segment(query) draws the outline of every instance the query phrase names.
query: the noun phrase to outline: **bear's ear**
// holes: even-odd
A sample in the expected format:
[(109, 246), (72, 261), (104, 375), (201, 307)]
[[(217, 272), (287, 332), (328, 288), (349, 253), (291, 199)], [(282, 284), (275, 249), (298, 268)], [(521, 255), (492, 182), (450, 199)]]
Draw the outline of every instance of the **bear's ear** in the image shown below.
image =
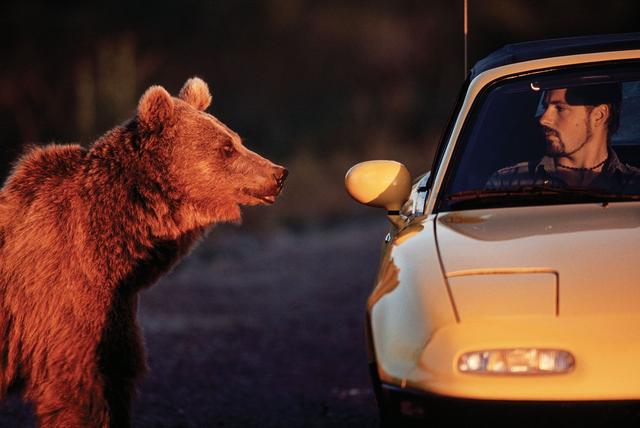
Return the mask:
[(201, 79), (197, 77), (188, 79), (179, 93), (179, 98), (185, 101), (198, 110), (203, 111), (210, 105), (212, 99), (207, 84)]
[(143, 95), (140, 100), (138, 106), (138, 117), (141, 124), (150, 129), (155, 129), (159, 127), (164, 127), (172, 118), (174, 106), (173, 101), (169, 93), (162, 86), (151, 86)]

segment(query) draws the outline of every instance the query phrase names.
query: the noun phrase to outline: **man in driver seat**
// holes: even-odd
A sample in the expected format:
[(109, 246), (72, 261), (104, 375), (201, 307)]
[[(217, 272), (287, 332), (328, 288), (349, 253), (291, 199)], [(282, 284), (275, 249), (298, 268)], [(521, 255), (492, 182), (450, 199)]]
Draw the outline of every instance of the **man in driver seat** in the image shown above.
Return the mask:
[(622, 163), (610, 146), (611, 136), (618, 130), (621, 99), (621, 83), (607, 83), (549, 90), (545, 91), (543, 101), (544, 112), (539, 119), (546, 141), (546, 154), (542, 159), (520, 163), (499, 170), (492, 174), (485, 187), (489, 189), (512, 189), (524, 186), (539, 186), (595, 188), (618, 193), (627, 193), (632, 189), (640, 189), (640, 169)]

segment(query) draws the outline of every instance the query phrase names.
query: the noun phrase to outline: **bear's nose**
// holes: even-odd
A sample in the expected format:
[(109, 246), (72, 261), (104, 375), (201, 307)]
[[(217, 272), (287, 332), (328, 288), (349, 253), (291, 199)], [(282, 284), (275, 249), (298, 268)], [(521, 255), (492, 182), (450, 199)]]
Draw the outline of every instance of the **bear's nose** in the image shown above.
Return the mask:
[(287, 169), (286, 168), (282, 168), (282, 169), (279, 176), (275, 175), (274, 176), (274, 180), (275, 178), (277, 184), (279, 188), (282, 188), (285, 180), (288, 175), (289, 174)]

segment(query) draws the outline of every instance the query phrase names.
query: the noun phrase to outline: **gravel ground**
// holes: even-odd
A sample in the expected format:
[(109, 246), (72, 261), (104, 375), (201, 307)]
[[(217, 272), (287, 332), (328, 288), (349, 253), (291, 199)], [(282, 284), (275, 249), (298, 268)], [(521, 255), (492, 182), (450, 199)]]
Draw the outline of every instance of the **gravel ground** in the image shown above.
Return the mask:
[[(248, 232), (246, 228), (226, 226), (218, 228), (169, 275), (141, 295), (140, 318), (146, 341), (150, 371), (141, 386), (141, 393), (134, 405), (134, 427), (190, 427), (374, 427), (378, 425), (377, 411), (367, 372), (363, 326), (365, 301), (373, 283), (380, 245), (388, 227), (383, 217), (303, 233), (281, 232), (262, 235)], [(492, 427), (501, 426), (537, 427), (542, 426), (639, 426), (640, 414), (637, 406), (623, 407), (605, 404), (591, 408), (557, 408), (510, 406), (497, 403), (491, 407), (460, 403), (450, 408), (437, 406), (447, 414), (460, 418), (456, 426)], [(0, 406), (0, 427), (34, 427), (33, 417), (28, 406), (12, 398)], [(452, 426), (447, 424), (433, 424), (431, 420), (427, 426)]]
[(273, 427), (376, 426), (377, 420), (374, 398), (369, 384), (363, 335), (364, 303), (373, 282), (380, 240), (387, 231), (383, 220), (302, 234), (281, 233), (257, 238), (240, 229), (226, 229), (221, 233), (215, 233), (171, 274), (142, 296), (141, 319), (146, 338), (151, 370), (135, 408), (135, 427)]
[[(142, 295), (139, 315), (144, 333), (150, 370), (141, 387), (141, 393), (134, 405), (134, 427), (370, 427), (378, 424), (375, 402), (368, 378), (363, 332), (365, 300), (373, 283), (380, 243), (387, 231), (384, 217), (357, 223), (346, 224), (329, 229), (298, 233), (284, 231), (267, 234), (252, 234), (242, 227), (224, 226), (217, 229), (170, 274)], [(0, 427), (34, 427), (30, 409), (13, 398), (0, 407)]]

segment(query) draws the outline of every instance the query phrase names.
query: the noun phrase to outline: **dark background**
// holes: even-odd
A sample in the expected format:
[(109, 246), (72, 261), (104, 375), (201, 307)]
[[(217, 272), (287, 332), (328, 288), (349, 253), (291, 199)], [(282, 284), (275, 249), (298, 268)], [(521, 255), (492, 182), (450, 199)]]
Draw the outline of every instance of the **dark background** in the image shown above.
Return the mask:
[[(289, 167), (292, 175), (276, 209), (247, 213), (248, 226), (258, 227), (323, 225), (360, 211), (346, 196), (342, 187), (343, 174), (352, 163), (373, 158), (390, 158), (405, 162), (415, 176), (428, 168), (442, 128), (465, 75), (463, 56), (463, 1), (385, 0), (312, 1), (308, 0), (161, 1), (57, 2), (23, 0), (3, 3), (0, 7), (0, 169), (5, 175), (25, 142), (78, 142), (87, 145), (111, 127), (132, 115), (141, 94), (151, 84), (161, 84), (175, 94), (189, 76), (198, 75), (210, 84), (214, 100), (210, 111), (242, 136), (249, 147)], [(469, 64), (506, 43), (565, 36), (639, 30), (640, 3), (629, 0), (591, 1), (579, 0), (469, 0)]]
[[(196, 74), (209, 83), (214, 98), (210, 111), (242, 136), (247, 146), (286, 166), (291, 172), (282, 195), (273, 207), (245, 209), (244, 226), (219, 226), (174, 272), (142, 295), (140, 314), (151, 369), (135, 406), (135, 427), (268, 426), (371, 426), (377, 423), (374, 398), (368, 380), (363, 335), (364, 303), (374, 280), (379, 244), (386, 232), (383, 213), (353, 203), (343, 189), (343, 175), (352, 164), (368, 159), (387, 158), (404, 162), (415, 176), (428, 169), (439, 137), (464, 77), (462, 1), (390, 0), (313, 1), (307, 0), (139, 2), (115, 0), (100, 3), (21, 0), (0, 5), (0, 170), (5, 178), (25, 143), (78, 142), (87, 146), (104, 132), (134, 114), (138, 98), (151, 84), (161, 84), (175, 95), (186, 79)], [(469, 64), (507, 43), (546, 38), (640, 30), (640, 5), (637, 1), (533, 0), (469, 0)], [(33, 426), (29, 408), (14, 400), (0, 407), (0, 426)]]

